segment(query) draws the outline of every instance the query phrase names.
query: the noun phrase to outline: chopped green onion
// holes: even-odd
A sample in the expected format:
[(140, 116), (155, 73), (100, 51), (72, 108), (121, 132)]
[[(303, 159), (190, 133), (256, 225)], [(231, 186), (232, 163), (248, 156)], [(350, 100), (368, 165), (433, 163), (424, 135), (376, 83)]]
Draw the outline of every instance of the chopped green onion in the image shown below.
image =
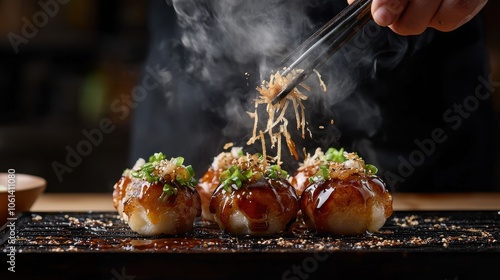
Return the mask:
[(253, 172), (252, 170), (248, 170), (248, 171), (243, 174), (243, 175), (245, 178), (245, 180), (249, 179), (253, 176)]
[(148, 162), (141, 166), (139, 170), (137, 171), (132, 171), (131, 174), (134, 177), (142, 179), (146, 179), (148, 182), (153, 183), (157, 182), (160, 179), (158, 178), (160, 177), (151, 175), (152, 172), (154, 171), (155, 167), (152, 162)]
[(186, 181), (186, 185), (190, 187), (194, 187), (196, 186), (198, 182), (195, 178), (195, 172), (192, 166), (191, 165), (187, 165), (186, 168), (188, 172), (188, 180)]
[(183, 185), (190, 187), (194, 187), (196, 186), (198, 182), (197, 181), (194, 177), (195, 173), (194, 170), (191, 165), (185, 167), (188, 174), (187, 174), (187, 178), (185, 178), (186, 176), (182, 176), (185, 174), (179, 174), (177, 175), (175, 180), (180, 184)]
[(370, 174), (374, 174), (373, 175), (377, 174), (378, 170), (379, 169), (375, 166), (371, 164), (366, 164), (365, 167), (365, 171)]
[(231, 175), (231, 169), (232, 167), (229, 168), (221, 172), (219, 176), (219, 179), (221, 182), (227, 180)]
[(325, 160), (330, 161), (341, 163), (345, 162), (347, 160), (345, 156), (344, 155), (344, 148), (342, 148), (339, 150), (338, 150), (334, 148), (329, 148), (325, 154)]
[(186, 168), (189, 174), (189, 176), (193, 177), (195, 174), (195, 172), (192, 166), (191, 165), (187, 165), (189, 166), (186, 166)]
[(223, 187), (227, 192), (231, 192), (231, 188), (233, 188), (238, 189), (242, 187), (242, 183), (246, 181), (252, 177), (253, 175), (253, 171), (249, 170), (243, 173), (238, 167), (238, 166), (235, 165), (222, 172), (219, 178)]
[(151, 156), (149, 158), (149, 163), (156, 162), (158, 162), (162, 160), (166, 159), (166, 157), (163, 153), (159, 152), (160, 153), (155, 153)]
[(142, 168), (140, 169), (147, 171), (153, 171), (155, 167), (154, 166), (152, 163), (146, 163), (140, 167)]
[(158, 162), (165, 159), (166, 158), (164, 154), (160, 152), (161, 153), (155, 153), (151, 156), (149, 157), (149, 161), (141, 166), (138, 171), (133, 171), (130, 173), (132, 177), (143, 179), (144, 179), (151, 183), (154, 183), (159, 181), (160, 177), (156, 176), (154, 176), (151, 174), (154, 170), (156, 166), (152, 163)]
[(182, 178), (182, 176), (178, 175), (177, 176), (175, 180), (180, 184), (183, 185), (187, 185), (187, 181)]
[(184, 160), (184, 158), (182, 157), (176, 157), (178, 158), (173, 158), (169, 161), (173, 164), (177, 166), (181, 166), (183, 164)]
[[(156, 153), (149, 157), (149, 162), (144, 164), (137, 170), (130, 173), (132, 177), (144, 179), (151, 183), (155, 183), (160, 180), (160, 176), (153, 176), (152, 174), (155, 169), (156, 164), (155, 163), (166, 159), (166, 156), (162, 152)], [(196, 187), (197, 181), (194, 177), (195, 173), (191, 165), (185, 167), (188, 173), (187, 177), (179, 175), (176, 177), (176, 181), (182, 185), (186, 185), (191, 188)], [(184, 162), (184, 157), (177, 157), (170, 160), (171, 163), (179, 167), (181, 167)]]
[(168, 184), (165, 184), (163, 188), (163, 192), (160, 197), (160, 200), (164, 202), (169, 197), (173, 195), (177, 195), (178, 191), (179, 190), (175, 187)]
[(274, 179), (281, 178), (285, 178), (288, 176), (288, 172), (284, 171), (286, 170), (281, 169), (281, 167), (277, 165), (273, 165), (269, 167), (268, 167), (266, 171), (266, 176), (269, 178)]
[(309, 182), (312, 183), (326, 180), (330, 178), (330, 175), (329, 170), (327, 165), (322, 165), (321, 167), (320, 165), (318, 172), (309, 178)]

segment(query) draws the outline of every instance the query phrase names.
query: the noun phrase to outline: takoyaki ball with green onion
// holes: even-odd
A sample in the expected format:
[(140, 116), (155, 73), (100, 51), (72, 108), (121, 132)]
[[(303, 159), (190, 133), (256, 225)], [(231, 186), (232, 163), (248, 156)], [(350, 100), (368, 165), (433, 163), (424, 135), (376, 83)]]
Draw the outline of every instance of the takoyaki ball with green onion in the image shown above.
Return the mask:
[(209, 212), (209, 207), (212, 196), (215, 190), (220, 184), (219, 178), (222, 172), (227, 169), (234, 164), (235, 164), (237, 159), (243, 155), (243, 151), (241, 147), (232, 147), (229, 152), (222, 152), (215, 157), (210, 167), (201, 178), (198, 182), (196, 187), (201, 199), (202, 213), (202, 219), (206, 221), (210, 221), (215, 222), (213, 214)]
[(134, 168), (126, 170), (114, 187), (113, 199), (115, 207), (124, 221), (129, 225), (132, 230), (142, 235), (180, 234), (192, 231), (194, 220), (201, 215), (201, 204), (199, 195), (195, 188), (197, 182), (194, 178), (194, 172), (191, 166), (183, 166), (183, 157), (173, 158), (168, 161), (162, 153), (156, 153), (146, 162), (142, 159), (138, 160)]
[(330, 149), (323, 155), (320, 149), (316, 151), (317, 160), (308, 162), (303, 168), (314, 168), (317, 172), (308, 179), (309, 184), (301, 195), (301, 210), (303, 219), (309, 230), (322, 234), (358, 235), (368, 232), (377, 232), (392, 214), (392, 197), (381, 178), (375, 175), (377, 171), (374, 166), (365, 164), (364, 160), (356, 154)]
[(238, 235), (259, 236), (269, 236), (285, 232), (292, 223), (296, 221), (299, 204), (298, 197), (293, 187), (286, 179), (287, 173), (276, 165), (269, 165), (260, 156), (248, 154), (239, 158), (236, 164), (222, 172), (220, 179), (221, 183), (214, 192), (210, 205), (210, 210), (221, 230), (227, 233)]

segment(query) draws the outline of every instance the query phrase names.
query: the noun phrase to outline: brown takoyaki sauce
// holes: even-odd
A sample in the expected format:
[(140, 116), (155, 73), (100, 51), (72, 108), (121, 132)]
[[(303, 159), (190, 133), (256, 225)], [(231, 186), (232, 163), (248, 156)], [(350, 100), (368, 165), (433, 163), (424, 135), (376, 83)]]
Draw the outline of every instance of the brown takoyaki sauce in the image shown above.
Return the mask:
[(285, 179), (267, 179), (263, 178), (257, 181), (250, 181), (244, 182), (242, 187), (237, 190), (232, 190), (229, 194), (221, 186), (215, 191), (210, 204), (210, 212), (219, 215), (221, 224), (230, 231), (233, 226), (230, 223), (230, 218), (236, 211), (240, 211), (247, 218), (249, 222), (248, 226), (251, 231), (258, 232), (264, 232), (268, 230), (270, 226), (269, 222), (278, 222), (284, 225), (288, 225), (295, 220), (299, 207), (298, 198), (294, 189)]
[(214, 221), (213, 215), (209, 211), (210, 201), (215, 190), (220, 184), (219, 178), (222, 172), (228, 168), (232, 165), (236, 163), (238, 158), (243, 155), (242, 148), (240, 147), (233, 147), (230, 151), (226, 152), (222, 152), (214, 158), (214, 160), (209, 168), (199, 181), (196, 187), (201, 199), (202, 213), (202, 219), (208, 221)]
[[(196, 190), (183, 186), (176, 182), (168, 182), (178, 189), (177, 195), (172, 195), (162, 198), (163, 189), (164, 183), (160, 182), (156, 183), (151, 183), (141, 180), (137, 180), (130, 183), (127, 188), (128, 196), (124, 203), (124, 213), (129, 216), (135, 211), (137, 206), (140, 205), (145, 208), (147, 216), (152, 224), (157, 224), (160, 220), (160, 215), (169, 207), (181, 209), (181, 215), (184, 214), (188, 220), (188, 218), (190, 209), (196, 209), (198, 217), (201, 213), (200, 202), (200, 198)], [(187, 224), (183, 220), (179, 220), (179, 223), (176, 225), (180, 232), (189, 230), (182, 227)]]
[(122, 176), (114, 186), (113, 197), (113, 203), (119, 214), (135, 232), (146, 235), (184, 233), (193, 229), (193, 221), (201, 215), (201, 199), (195, 187), (197, 182), (194, 178), (194, 169), (190, 166), (184, 166), (182, 157), (173, 158), (169, 160), (161, 153), (156, 153), (150, 157), (148, 162), (140, 158), (132, 169), (127, 169), (123, 172)]
[(303, 193), (301, 199), (301, 206), (303, 218), (308, 227), (315, 230), (319, 233), (329, 232), (329, 224), (332, 213), (340, 215), (347, 215), (351, 218), (366, 224), (366, 229), (370, 228), (370, 224), (373, 218), (372, 210), (374, 205), (382, 206), (386, 218), (392, 215), (392, 199), (383, 182), (379, 177), (373, 175), (369, 176), (362, 176), (358, 174), (354, 174), (345, 179), (341, 180), (337, 178), (317, 182), (310, 185)]

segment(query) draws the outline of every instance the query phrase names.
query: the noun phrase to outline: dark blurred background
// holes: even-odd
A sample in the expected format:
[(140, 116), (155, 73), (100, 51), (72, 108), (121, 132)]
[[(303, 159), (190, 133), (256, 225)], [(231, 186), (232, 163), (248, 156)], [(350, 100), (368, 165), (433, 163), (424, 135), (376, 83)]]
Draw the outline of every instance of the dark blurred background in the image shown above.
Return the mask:
[[(46, 192), (111, 192), (114, 184), (127, 166), (129, 145), (129, 132), (130, 114), (118, 113), (113, 108), (113, 102), (127, 102), (135, 86), (147, 54), (148, 42), (147, 17), (148, 1), (118, 0), (0, 0), (0, 173), (13, 167), (17, 173), (26, 173), (45, 177), (48, 183)], [(491, 61), (492, 81), (497, 82), (493, 96), (497, 120), (496, 131), (500, 137), (500, 99), (498, 95), (500, 79), (500, 27), (500, 1), (489, 1), (483, 12)], [(497, 150), (490, 155), (500, 159), (500, 142)], [(500, 172), (497, 172), (497, 186), (500, 185)], [(500, 165), (494, 169), (500, 171)], [(46, 3), (43, 8), (39, 3)]]

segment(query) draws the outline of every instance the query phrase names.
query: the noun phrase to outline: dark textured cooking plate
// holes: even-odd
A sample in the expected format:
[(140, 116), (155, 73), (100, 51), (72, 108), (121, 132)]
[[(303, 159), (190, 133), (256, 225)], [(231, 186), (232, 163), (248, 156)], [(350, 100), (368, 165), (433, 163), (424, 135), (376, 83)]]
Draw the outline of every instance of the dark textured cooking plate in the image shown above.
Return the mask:
[[(182, 278), (210, 278), (217, 279), (242, 274), (246, 276), (259, 277), (269, 276), (285, 279), (309, 279), (326, 273), (330, 276), (379, 276), (390, 277), (452, 279), (456, 277), (477, 277), (497, 269), (500, 262), (500, 211), (397, 211), (388, 220), (380, 232), (355, 236), (320, 236), (310, 233), (297, 221), (288, 232), (280, 236), (258, 238), (238, 237), (220, 233), (216, 225), (197, 221), (193, 232), (185, 235), (169, 236), (141, 236), (131, 231), (127, 224), (120, 220), (115, 212), (27, 212), (20, 215), (15, 223), (15, 244), (8, 244), (14, 227), (4, 226), (1, 230), (0, 248), (7, 259), (9, 252), (16, 251), (16, 262), (27, 270), (15, 275), (31, 275), (42, 276), (44, 271), (60, 270), (75, 276), (90, 273), (104, 274), (105, 279), (119, 279), (125, 273), (128, 279), (138, 279), (146, 275), (169, 275)], [(38, 268), (31, 271), (25, 267)]]

